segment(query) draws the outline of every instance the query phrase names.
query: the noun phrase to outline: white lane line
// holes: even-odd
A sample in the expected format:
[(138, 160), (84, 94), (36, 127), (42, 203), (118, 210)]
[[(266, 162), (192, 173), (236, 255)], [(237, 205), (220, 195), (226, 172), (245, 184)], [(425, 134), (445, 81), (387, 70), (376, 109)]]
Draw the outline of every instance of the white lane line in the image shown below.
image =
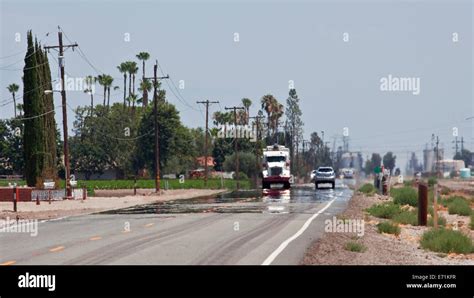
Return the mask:
[(44, 220), (30, 219), (19, 219), (18, 222), (14, 219), (10, 219), (9, 221), (15, 223), (11, 224), (7, 221), (5, 221), (6, 223), (0, 226), (0, 232), (5, 232), (10, 229), (18, 228), (20, 224), (20, 226), (25, 228), (29, 228), (30, 225), (33, 226), (37, 225), (37, 223), (41, 223), (57, 221), (65, 219), (72, 216), (64, 216), (66, 217), (62, 217)]
[(329, 208), (332, 203), (337, 199), (335, 197), (334, 199), (330, 201), (327, 205), (311, 216), (297, 232), (292, 236), (280, 244), (280, 246), (267, 257), (261, 265), (270, 265), (275, 259), (288, 245), (290, 243), (301, 235), (309, 226), (314, 219), (328, 208)]

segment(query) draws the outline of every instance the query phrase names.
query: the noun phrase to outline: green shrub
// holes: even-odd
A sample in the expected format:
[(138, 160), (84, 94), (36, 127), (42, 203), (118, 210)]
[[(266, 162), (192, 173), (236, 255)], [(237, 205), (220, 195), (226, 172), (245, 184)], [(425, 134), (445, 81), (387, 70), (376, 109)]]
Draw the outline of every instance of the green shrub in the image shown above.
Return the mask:
[(408, 204), (408, 205), (416, 207), (418, 204), (418, 194), (416, 190), (411, 187), (402, 187), (404, 188), (394, 189), (391, 192), (392, 196), (394, 199), (394, 203), (402, 205), (404, 205)]
[[(246, 177), (251, 177), (256, 174), (257, 174), (257, 170), (255, 166), (256, 160), (255, 154), (251, 152), (240, 152), (238, 156), (239, 158), (239, 173), (245, 173)], [(229, 172), (236, 171), (236, 158), (235, 154), (226, 155), (223, 165), (225, 171)], [(241, 179), (245, 179), (242, 176)]]
[(359, 188), (359, 191), (365, 194), (371, 195), (375, 193), (376, 190), (373, 184), (369, 183), (367, 183), (365, 184)]
[(448, 203), (448, 210), (449, 214), (457, 214), (466, 216), (471, 215), (472, 211), (469, 204), (465, 199), (457, 198), (452, 201), (453, 202)]
[(376, 204), (366, 209), (367, 212), (371, 215), (376, 217), (390, 219), (397, 214), (401, 213), (402, 211), (399, 205), (392, 202), (386, 202), (388, 203)]
[(445, 186), (442, 186), (440, 192), (442, 195), (448, 195), (451, 191), (452, 190)]
[(470, 228), (470, 229), (474, 230), (474, 213), (472, 213), (470, 219), (470, 226), (469, 224)]
[(393, 234), (398, 236), (400, 234), (401, 230), (399, 226), (390, 222), (386, 221), (388, 222), (383, 222), (378, 224), (377, 226), (379, 234), (380, 233), (384, 233)]
[(416, 210), (412, 211), (405, 210), (400, 213), (393, 216), (393, 221), (397, 223), (404, 224), (409, 224), (415, 226), (418, 224), (418, 217), (417, 212)]
[(468, 201), (467, 200), (465, 197), (456, 195), (454, 196), (452, 196), (445, 198), (440, 199), (439, 204), (440, 204), (445, 207), (447, 207), (449, 203), (450, 203), (457, 199)]
[(234, 175), (234, 179), (236, 180), (238, 179), (243, 180), (247, 180), (248, 178), (248, 176), (243, 172), (239, 172), (239, 173), (238, 177), (235, 173)]
[(360, 243), (352, 241), (348, 242), (347, 242), (344, 247), (346, 250), (354, 252), (365, 252), (367, 249), (367, 247)]
[[(434, 216), (434, 207), (432, 206), (428, 206), (428, 213), (432, 216)], [(438, 209), (439, 211), (439, 206)]]
[[(444, 217), (440, 216), (438, 216), (438, 226), (446, 226), (446, 219)], [(428, 220), (428, 226), (434, 226), (434, 219), (433, 217), (429, 217)]]
[(467, 236), (458, 231), (449, 230), (442, 228), (438, 229), (432, 229), (424, 233), (420, 242), (422, 247), (429, 250), (437, 252), (450, 253), (470, 253), (474, 251), (474, 247), (471, 239)]
[[(189, 188), (202, 189), (206, 188), (213, 189), (217, 189), (221, 188), (221, 183), (223, 182), (225, 188), (232, 189), (236, 189), (236, 180), (229, 179), (225, 179), (222, 181), (218, 178), (210, 178), (208, 181), (208, 186), (206, 187), (203, 179), (185, 179), (183, 184), (179, 179), (161, 179), (160, 184), (161, 188), (164, 189), (165, 181), (168, 181), (168, 185), (170, 189), (191, 189)], [(113, 189), (133, 189), (135, 183), (134, 180), (81, 180), (77, 183), (79, 187), (86, 187), (90, 195), (94, 190)], [(137, 179), (137, 188), (150, 189), (155, 188), (155, 181), (148, 179)], [(251, 185), (250, 180), (240, 180), (240, 189), (250, 189)], [(60, 188), (64, 188), (64, 181), (60, 180)]]
[(428, 180), (428, 186), (431, 187), (435, 185), (436, 183), (437, 185), (437, 178), (435, 177), (430, 177)]
[(413, 180), (405, 180), (403, 183), (404, 186), (407, 187), (411, 187), (413, 184)]

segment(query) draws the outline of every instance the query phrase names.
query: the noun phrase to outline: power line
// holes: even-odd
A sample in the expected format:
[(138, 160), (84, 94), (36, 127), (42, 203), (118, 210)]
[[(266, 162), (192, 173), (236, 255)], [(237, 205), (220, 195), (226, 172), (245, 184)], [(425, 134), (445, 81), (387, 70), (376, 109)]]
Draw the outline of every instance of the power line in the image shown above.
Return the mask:
[(32, 51), (34, 52), (29, 55), (19, 60), (17, 60), (17, 61), (5, 66), (0, 66), (0, 69), (3, 70), (20, 70), (18, 69), (8, 69), (9, 67), (19, 63), (32, 56), (36, 54), (36, 51)]
[[(14, 69), (9, 69), (7, 68), (21, 62), (35, 54), (36, 54), (36, 51), (33, 52), (33, 53), (28, 56), (6, 66), (0, 66), (0, 70), (9, 71), (15, 71), (22, 70), (22, 68)], [(28, 50), (29, 50), (36, 47), (34, 46), (30, 46), (32, 47), (29, 47), (25, 50), (6, 56), (2, 57), (0, 57), (0, 59), (5, 59), (11, 57), (12, 57), (28, 52)], [(38, 43), (41, 44), (41, 42), (45, 39), (49, 37), (50, 32), (47, 32), (45, 35)]]
[[(98, 75), (103, 74), (106, 72), (103, 72), (99, 69), (93, 65), (93, 64), (87, 57), (79, 45), (78, 48), (79, 57), (80, 55), (86, 62)], [(72, 43), (72, 42), (68, 37), (67, 35), (61, 27), (60, 26), (61, 33), (62, 31), (64, 35), (69, 42)]]
[[(235, 133), (234, 137), (235, 142), (234, 145), (235, 157), (237, 182), (236, 186), (238, 190), (240, 187), (239, 165), (239, 158), (238, 143), (237, 138), (238, 140), (237, 131), (236, 129), (234, 132)], [(245, 108), (244, 107), (234, 106), (232, 107), (225, 107), (225, 110), (233, 110), (234, 118), (234, 124), (236, 127), (237, 123), (237, 110), (245, 110)]]
[[(204, 117), (202, 109), (195, 109), (192, 105), (188, 103), (184, 97), (181, 94), (179, 90), (173, 80), (170, 78), (172, 84), (171, 86), (167, 80), (166, 83), (169, 89), (172, 93), (182, 104), (186, 106), (190, 109), (197, 111), (199, 111), (203, 117)], [(101, 74), (106, 73), (94, 66), (94, 65), (87, 57), (79, 45), (78, 47), (78, 52), (79, 54), (86, 62), (97, 74)], [(159, 63), (158, 60), (156, 61), (160, 69), (161, 75), (165, 76), (163, 69)], [(61, 32), (63, 32), (66, 38), (69, 42), (72, 42), (62, 28), (60, 28)], [(117, 79), (119, 79), (118, 76)]]
[(209, 105), (213, 104), (214, 103), (219, 103), (219, 101), (211, 101), (207, 100), (205, 101), (197, 101), (198, 104), (205, 104), (206, 108), (206, 114), (205, 133), (205, 186), (207, 186), (208, 178), (208, 119)]
[(408, 133), (412, 133), (417, 132), (421, 130), (430, 130), (430, 131), (437, 128), (447, 127), (447, 125), (463, 124), (463, 121), (457, 121), (453, 122), (447, 122), (443, 125), (439, 124), (441, 125), (435, 127), (431, 126), (432, 127), (419, 128), (415, 128), (407, 130), (392, 132), (390, 134), (390, 132), (382, 134), (366, 136), (358, 137), (351, 137), (351, 141), (356, 140), (371, 138), (378, 137), (387, 137), (387, 135), (391, 135)]
[(25, 118), (26, 117), (9, 118), (12, 120), (17, 120), (21, 121), (30, 120), (42, 117), (49, 114), (54, 112), (57, 109), (63, 106), (60, 105), (58, 106), (57, 106), (53, 109), (42, 114)]
[(58, 26), (58, 45), (52, 46), (45, 46), (44, 49), (59, 49), (60, 66), (61, 82), (61, 91), (60, 89), (62, 99), (63, 129), (63, 142), (64, 148), (63, 150), (64, 154), (65, 176), (66, 184), (65, 182), (66, 197), (69, 198), (72, 196), (70, 181), (70, 167), (69, 156), (67, 118), (66, 94), (64, 78), (65, 71), (64, 54), (64, 49), (73, 48), (78, 46), (77, 43), (67, 45), (63, 45), (63, 34)]
[[(112, 139), (122, 141), (131, 141), (139, 139), (152, 134), (153, 132), (154, 131), (150, 131), (144, 134), (136, 136), (137, 137), (123, 138), (111, 136), (108, 134), (104, 132), (102, 132), (95, 126), (91, 126), (91, 130), (92, 128), (94, 132), (98, 132), (99, 134)], [(67, 103), (68, 108), (76, 115), (83, 117), (83, 116), (76, 111), (68, 104)], [(112, 121), (112, 120), (106, 117), (102, 117), (102, 119), (106, 119), (108, 121)]]
[[(46, 85), (50, 83), (46, 82), (46, 83), (28, 91), (21, 96), (14, 99), (16, 100), (23, 99), (25, 94), (28, 94), (40, 88), (42, 88)], [(0, 106), (5, 106), (11, 103), (13, 103), (13, 96), (11, 99), (6, 99), (1, 102), (10, 101), (7, 103)], [(54, 80), (50, 82), (52, 83), (57, 81), (58, 80)]]
[[(26, 53), (29, 49), (36, 47), (34, 46), (30, 46), (32, 47), (28, 47), (26, 50), (22, 50), (20, 51), (6, 56), (0, 57), (0, 59), (5, 59), (16, 56), (22, 54)], [(39, 45), (45, 39), (49, 37), (50, 32), (47, 32), (43, 38), (39, 41)], [(20, 60), (19, 61), (19, 62), (23, 60), (24, 59)]]
[(7, 71), (16, 71), (25, 70), (34, 69), (40, 67), (41, 67), (46, 64), (48, 63), (46, 62), (32, 67), (26, 68), (9, 69), (0, 69), (0, 70)]
[[(200, 112), (204, 119), (204, 117), (203, 112), (201, 108), (197, 109), (196, 109), (186, 101), (186, 100), (181, 94), (179, 90), (173, 80), (170, 78), (172, 84), (176, 91), (176, 94), (174, 91), (171, 85), (166, 81), (167, 84), (169, 89), (180, 102), (189, 108)], [(164, 76), (164, 71), (158, 60), (157, 59), (157, 63), (160, 69), (160, 71)]]

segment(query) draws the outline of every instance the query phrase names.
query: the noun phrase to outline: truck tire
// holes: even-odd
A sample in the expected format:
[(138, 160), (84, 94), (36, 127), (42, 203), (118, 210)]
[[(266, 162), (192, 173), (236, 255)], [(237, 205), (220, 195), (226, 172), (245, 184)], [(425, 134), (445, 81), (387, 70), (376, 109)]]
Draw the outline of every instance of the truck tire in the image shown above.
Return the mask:
[(335, 189), (335, 182), (332, 182), (331, 185), (331, 189)]
[(315, 183), (315, 189), (318, 190), (319, 189), (318, 184), (319, 183)]

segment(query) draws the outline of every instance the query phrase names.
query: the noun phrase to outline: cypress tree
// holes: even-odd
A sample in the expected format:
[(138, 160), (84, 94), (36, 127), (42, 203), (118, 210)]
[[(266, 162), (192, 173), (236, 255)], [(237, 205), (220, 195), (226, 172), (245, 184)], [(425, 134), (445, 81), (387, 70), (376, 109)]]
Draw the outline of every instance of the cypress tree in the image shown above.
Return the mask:
[(37, 51), (38, 58), (37, 62), (40, 70), (41, 70), (40, 81), (40, 86), (42, 101), (44, 117), (42, 117), (44, 129), (44, 147), (43, 162), (42, 177), (46, 179), (55, 179), (57, 175), (56, 170), (56, 127), (54, 107), (53, 94), (45, 94), (43, 90), (52, 90), (51, 74), (46, 52), (42, 50), (41, 46), (39, 44)]
[(23, 93), (24, 115), (25, 119), (24, 124), (25, 130), (23, 134), (24, 153), (25, 165), (25, 178), (28, 186), (32, 187), (37, 186), (38, 179), (42, 175), (43, 163), (44, 143), (44, 133), (43, 120), (38, 116), (42, 114), (44, 109), (42, 103), (42, 97), (40, 93), (43, 91), (41, 87), (38, 72), (36, 51), (37, 47), (33, 45), (32, 31), (28, 31), (27, 36), (27, 51), (25, 57), (25, 65), (23, 71)]

